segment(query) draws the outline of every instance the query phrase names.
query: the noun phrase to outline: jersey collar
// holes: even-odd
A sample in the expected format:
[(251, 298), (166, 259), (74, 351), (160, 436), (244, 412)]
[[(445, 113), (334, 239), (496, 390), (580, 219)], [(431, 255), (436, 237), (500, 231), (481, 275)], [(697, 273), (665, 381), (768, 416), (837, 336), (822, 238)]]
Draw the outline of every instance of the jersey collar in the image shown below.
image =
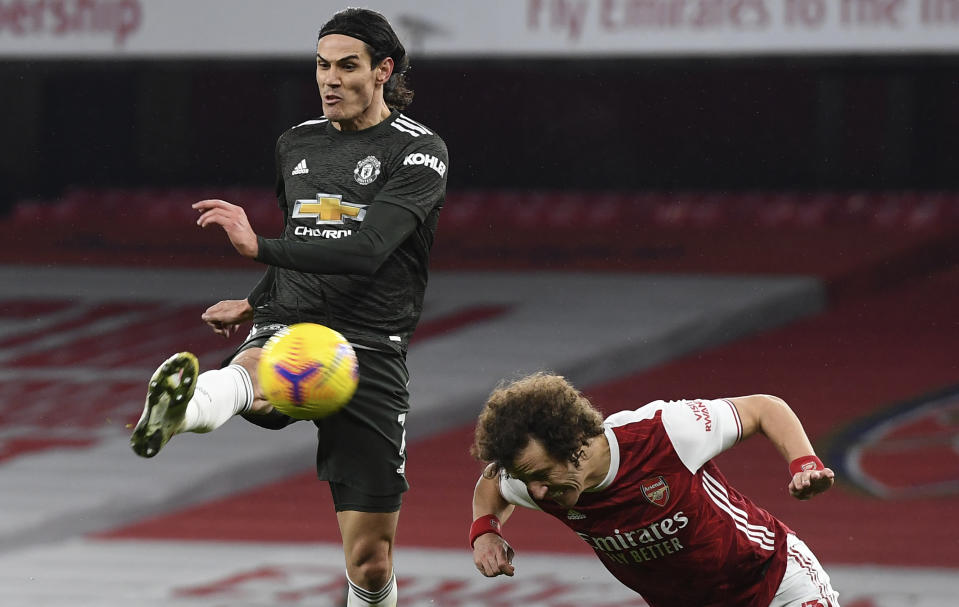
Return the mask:
[(585, 490), (585, 492), (594, 492), (601, 491), (610, 486), (618, 473), (620, 462), (620, 453), (618, 441), (615, 434), (610, 426), (604, 426), (604, 434), (609, 444), (610, 456), (610, 465), (606, 475), (599, 484), (592, 488)]

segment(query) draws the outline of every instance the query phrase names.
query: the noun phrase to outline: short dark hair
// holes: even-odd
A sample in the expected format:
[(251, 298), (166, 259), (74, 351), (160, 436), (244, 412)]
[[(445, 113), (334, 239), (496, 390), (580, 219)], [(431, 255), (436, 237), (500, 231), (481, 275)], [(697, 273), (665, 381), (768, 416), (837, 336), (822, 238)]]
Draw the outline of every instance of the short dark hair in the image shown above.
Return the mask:
[(401, 111), (408, 107), (412, 101), (414, 93), (408, 86), (406, 75), (410, 65), (406, 50), (386, 18), (380, 13), (368, 9), (351, 7), (335, 13), (319, 30), (318, 39), (331, 34), (341, 34), (363, 41), (371, 58), (372, 67), (376, 66), (386, 58), (391, 57), (394, 62), (393, 74), (384, 86), (384, 100), (390, 109)]
[(478, 419), (471, 454), (481, 461), (493, 464), (488, 473), (514, 465), (517, 455), (528, 445), (530, 438), (536, 438), (550, 456), (560, 461), (569, 461), (577, 466), (589, 439), (603, 433), (603, 416), (582, 393), (561, 376), (539, 372), (507, 384), (502, 384), (491, 393)]

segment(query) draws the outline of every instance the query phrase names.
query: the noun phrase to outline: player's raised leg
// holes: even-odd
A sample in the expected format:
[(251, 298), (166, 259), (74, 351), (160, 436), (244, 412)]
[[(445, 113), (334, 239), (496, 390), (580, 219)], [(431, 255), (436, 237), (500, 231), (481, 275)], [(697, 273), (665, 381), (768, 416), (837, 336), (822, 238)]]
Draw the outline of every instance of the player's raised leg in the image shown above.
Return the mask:
[(144, 410), (131, 436), (131, 448), (142, 457), (154, 457), (174, 435), (185, 432), (205, 433), (214, 430), (235, 415), (250, 411), (255, 397), (252, 375), (243, 364), (231, 364), (224, 368), (208, 371), (198, 375), (198, 363), (196, 357), (187, 351), (170, 356), (156, 371), (149, 382)]

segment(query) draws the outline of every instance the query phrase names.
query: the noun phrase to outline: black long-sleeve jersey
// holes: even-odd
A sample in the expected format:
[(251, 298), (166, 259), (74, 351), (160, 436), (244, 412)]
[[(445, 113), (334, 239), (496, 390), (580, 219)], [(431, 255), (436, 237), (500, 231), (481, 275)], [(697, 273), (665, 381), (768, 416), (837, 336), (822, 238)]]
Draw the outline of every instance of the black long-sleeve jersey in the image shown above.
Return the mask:
[(272, 266), (250, 296), (256, 324), (310, 322), (324, 324), (344, 334), (353, 344), (404, 353), (420, 316), (428, 277), (428, 259), (445, 197), (449, 159), (445, 142), (431, 130), (397, 111), (384, 121), (363, 131), (338, 131), (326, 118), (307, 121), (281, 134), (276, 145), (277, 197), (286, 222), (281, 239), (260, 238), (258, 260)]

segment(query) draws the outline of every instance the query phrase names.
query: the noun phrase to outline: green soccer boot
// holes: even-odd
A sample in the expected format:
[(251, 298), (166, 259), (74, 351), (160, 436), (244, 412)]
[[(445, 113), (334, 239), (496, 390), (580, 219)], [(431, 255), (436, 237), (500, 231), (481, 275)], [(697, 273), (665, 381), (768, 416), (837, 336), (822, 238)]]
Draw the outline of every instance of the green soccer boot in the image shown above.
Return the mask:
[(140, 419), (136, 425), (130, 439), (131, 447), (139, 456), (147, 458), (155, 456), (160, 450), (182, 426), (187, 405), (193, 395), (199, 371), (197, 357), (188, 352), (180, 352), (170, 357), (155, 371), (149, 383), (144, 409)]

